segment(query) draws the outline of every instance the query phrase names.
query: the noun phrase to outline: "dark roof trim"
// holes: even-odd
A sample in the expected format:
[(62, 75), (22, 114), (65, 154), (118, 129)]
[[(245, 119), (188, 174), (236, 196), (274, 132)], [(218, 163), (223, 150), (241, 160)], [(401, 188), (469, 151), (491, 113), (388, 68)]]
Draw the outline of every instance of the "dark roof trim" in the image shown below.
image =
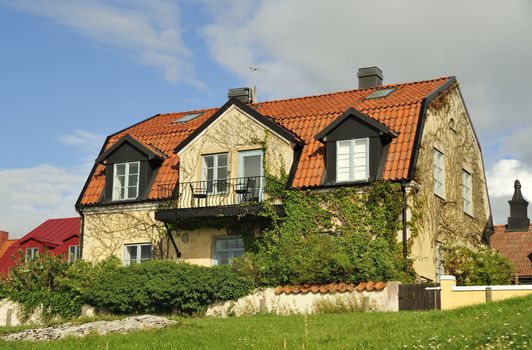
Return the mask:
[(426, 119), (426, 113), (428, 106), (433, 100), (439, 96), (457, 82), (455, 75), (448, 78), (448, 80), (435, 90), (423, 99), (420, 111), (419, 121), (418, 123), (414, 141), (413, 150), (413, 154), (410, 162), (408, 174), (408, 180), (413, 180), (415, 175), (415, 166), (416, 166), (419, 153), (419, 147), (421, 143), (422, 136)]
[[(89, 176), (86, 181), (80, 194), (76, 202), (75, 207), (79, 213), (82, 206), (81, 203), (80, 205), (82, 199), (89, 184), (93, 177), (98, 165), (97, 161), (93, 166)], [(99, 153), (99, 156), (104, 152), (105, 146), (108, 142), (112, 136), (108, 136), (102, 146)]]
[(96, 159), (96, 163), (101, 163), (126, 142), (129, 143), (145, 154), (150, 159), (165, 159), (168, 157), (164, 154), (153, 147), (149, 147), (143, 144), (128, 134), (126, 134), (121, 138), (113, 145), (109, 149), (103, 153)]
[(175, 152), (178, 153), (207, 128), (219, 117), (232, 106), (234, 105), (263, 125), (278, 134), (289, 142), (294, 142), (298, 144), (302, 144), (302, 141), (292, 133), (272, 120), (264, 116), (248, 105), (241, 101), (235, 98), (232, 98), (228, 101), (198, 128), (192, 133), (175, 148)]
[(368, 116), (353, 108), (349, 108), (337, 118), (315, 136), (316, 139), (321, 141), (332, 131), (342, 123), (349, 117), (353, 116), (359, 119), (363, 122), (380, 131), (386, 134), (395, 136), (395, 133), (391, 131), (388, 127), (374, 119)]
[(287, 181), (286, 186), (287, 189), (291, 188), (297, 169), (302, 153), (303, 149), (302, 145), (297, 144), (294, 148), (294, 155), (292, 164), (288, 177)]
[(19, 244), (21, 245), (31, 240), (33, 240), (42, 244), (47, 247), (56, 247), (60, 244), (58, 242), (36, 237), (34, 236), (30, 236), (28, 237), (24, 237), (20, 239)]

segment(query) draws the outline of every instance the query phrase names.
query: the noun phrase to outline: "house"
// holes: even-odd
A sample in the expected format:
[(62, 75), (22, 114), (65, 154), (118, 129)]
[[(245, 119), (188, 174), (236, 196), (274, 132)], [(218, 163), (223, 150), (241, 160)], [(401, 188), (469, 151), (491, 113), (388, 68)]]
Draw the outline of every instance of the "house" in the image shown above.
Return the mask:
[(3, 255), (0, 255), (0, 274), (7, 275), (9, 271), (21, 258), (20, 254), (26, 258), (32, 258), (39, 254), (46, 252), (55, 255), (63, 255), (67, 261), (73, 262), (79, 258), (79, 247), (80, 229), (81, 221), (79, 217), (73, 218), (49, 219), (37, 227), (21, 238), (12, 243), (5, 251)]
[[(272, 178), (283, 179), (287, 188), (325, 191), (340, 187), (358, 187), (362, 190), (373, 182), (383, 180), (402, 184), (404, 191), (404, 226), (397, 234), (406, 254), (409, 239), (415, 268), (421, 279), (435, 280), (441, 272), (440, 245), (461, 241), (474, 246), (485, 242), (491, 231), (491, 216), (480, 144), (474, 130), (455, 76), (382, 86), (382, 71), (377, 67), (358, 69), (359, 89), (290, 99), (256, 102), (254, 88), (231, 89), (228, 94), (229, 100), (221, 107), (176, 113), (158, 114), (107, 137), (75, 206), (82, 217), (82, 257), (93, 262), (114, 254), (126, 264), (157, 258), (179, 259), (201, 265), (221, 264), (244, 252), (244, 240), (236, 235), (231, 225), (236, 217), (253, 216), (262, 210), (260, 202), (269, 196), (264, 190)], [(260, 225), (250, 229), (260, 236)]]
[(532, 284), (532, 226), (528, 217), (527, 208), (529, 203), (523, 198), (520, 181), (516, 180), (514, 184), (514, 193), (512, 198), (509, 202), (510, 208), (510, 216), (506, 225), (494, 225), (494, 233), (490, 237), (490, 246), (498, 251), (512, 262), (516, 273), (516, 281), (520, 284)]

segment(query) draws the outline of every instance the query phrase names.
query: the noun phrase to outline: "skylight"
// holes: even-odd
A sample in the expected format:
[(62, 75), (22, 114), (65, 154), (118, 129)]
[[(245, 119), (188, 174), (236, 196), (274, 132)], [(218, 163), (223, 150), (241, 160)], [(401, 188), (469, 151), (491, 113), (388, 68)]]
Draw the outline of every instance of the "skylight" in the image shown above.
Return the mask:
[(373, 99), (385, 97), (392, 93), (392, 92), (396, 90), (396, 88), (386, 88), (388, 89), (383, 89), (375, 91), (366, 97), (366, 99)]
[(174, 121), (174, 123), (182, 123), (187, 122), (196, 118), (204, 114), (203, 112), (196, 112), (198, 113), (193, 113), (187, 114), (184, 116)]

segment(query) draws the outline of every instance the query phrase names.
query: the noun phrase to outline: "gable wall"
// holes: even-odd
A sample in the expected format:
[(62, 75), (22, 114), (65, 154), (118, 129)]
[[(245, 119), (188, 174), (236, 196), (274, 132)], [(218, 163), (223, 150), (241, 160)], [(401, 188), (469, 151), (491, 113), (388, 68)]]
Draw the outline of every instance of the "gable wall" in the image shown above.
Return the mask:
[[(418, 274), (432, 279), (436, 278), (437, 241), (447, 244), (462, 243), (472, 245), (479, 245), (489, 222), (490, 214), (484, 169), (480, 150), (457, 86), (451, 89), (447, 94), (431, 103), (428, 108), (415, 173), (415, 182), (418, 186), (411, 187), (413, 196), (410, 201), (413, 208), (413, 214), (418, 233), (412, 243), (412, 255), (415, 259), (414, 266)], [(433, 153), (435, 147), (444, 154), (445, 166), (445, 200), (434, 195)], [(463, 211), (462, 182), (462, 168), (472, 174), (473, 215), (469, 216)], [(454, 119), (454, 131), (450, 129), (449, 120)]]

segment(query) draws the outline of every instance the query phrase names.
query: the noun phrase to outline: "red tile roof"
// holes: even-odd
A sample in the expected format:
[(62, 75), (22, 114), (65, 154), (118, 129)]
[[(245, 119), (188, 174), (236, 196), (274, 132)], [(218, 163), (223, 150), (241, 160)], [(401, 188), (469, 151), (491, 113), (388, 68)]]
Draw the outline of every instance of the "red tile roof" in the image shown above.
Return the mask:
[(6, 241), (0, 246), (0, 259), (13, 244), (17, 242), (17, 240), (15, 239), (10, 239)]
[(506, 225), (494, 225), (495, 232), (490, 237), (490, 246), (494, 249), (498, 250), (501, 254), (509, 259), (513, 263), (516, 273), (522, 276), (532, 276), (532, 262), (528, 257), (532, 252), (532, 225), (530, 225), (528, 231), (518, 232), (506, 232)]
[[(374, 92), (376, 88), (346, 91), (307, 97), (270, 101), (249, 105), (259, 113), (271, 119), (301, 139), (304, 143), (301, 156), (295, 172), (292, 184), (293, 188), (309, 188), (319, 186), (324, 168), (324, 145), (314, 138), (317, 134), (349, 108), (354, 108), (385, 125), (399, 135), (391, 141), (383, 173), (383, 180), (399, 180), (407, 178), (411, 160), (413, 156), (414, 142), (421, 115), (423, 99), (454, 78), (446, 77), (432, 80), (384, 86), (380, 88), (394, 87), (398, 89), (386, 97), (366, 100), (367, 96)], [(178, 167), (179, 160), (174, 151), (176, 147), (215, 113), (219, 108), (157, 115), (130, 127), (109, 137), (106, 150), (127, 133), (145, 145), (149, 145), (169, 156), (159, 168), (147, 198), (152, 199), (159, 199), (158, 186), (171, 183), (176, 184), (179, 176)], [(99, 202), (105, 184), (104, 165), (97, 164), (80, 199), (80, 205), (95, 204)], [(204, 113), (198, 117), (186, 123), (175, 123), (175, 120), (191, 113)]]

